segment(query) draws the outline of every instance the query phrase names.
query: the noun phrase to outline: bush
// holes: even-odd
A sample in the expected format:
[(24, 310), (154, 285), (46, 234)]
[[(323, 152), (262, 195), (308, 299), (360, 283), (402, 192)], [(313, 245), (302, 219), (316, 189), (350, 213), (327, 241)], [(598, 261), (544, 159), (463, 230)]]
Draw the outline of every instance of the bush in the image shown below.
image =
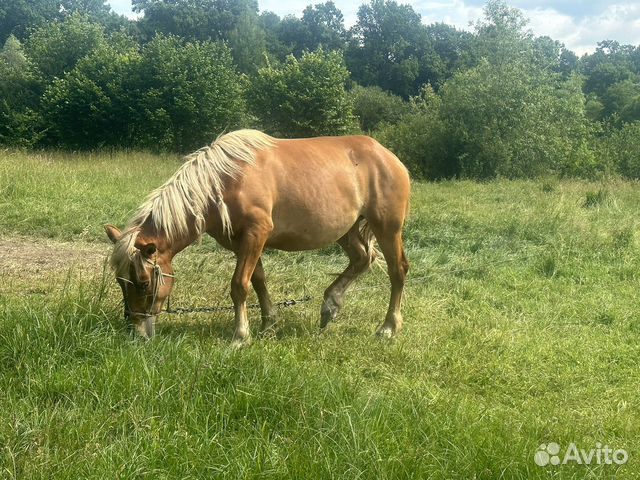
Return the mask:
[(481, 62), (478, 67), (456, 74), (442, 89), (442, 115), (448, 126), (447, 131), (450, 162), (459, 161), (459, 175), (473, 178), (514, 177), (528, 177), (551, 173), (582, 175), (592, 175), (597, 166), (595, 158), (590, 148), (591, 126), (586, 117), (584, 96), (576, 77), (564, 82), (558, 77), (520, 62), (497, 65)]
[(287, 137), (300, 137), (322, 135), (338, 135), (348, 133), (355, 128), (352, 102), (345, 89), (345, 84), (350, 75), (339, 52), (325, 52), (320, 49), (313, 53), (305, 52), (299, 60), (290, 55), (283, 66), (268, 66), (260, 69), (253, 80), (248, 96), (251, 109), (269, 133)]
[(353, 100), (354, 108), (354, 112), (359, 121), (360, 128), (365, 132), (369, 132), (376, 129), (383, 123), (389, 123), (393, 124), (397, 123), (404, 114), (408, 113), (409, 109), (408, 103), (400, 97), (385, 91), (378, 86), (366, 87), (356, 85), (349, 93)]
[(246, 114), (243, 77), (236, 72), (229, 49), (225, 44), (209, 42), (185, 42), (177, 37), (159, 35), (143, 48), (140, 68), (138, 73), (139, 83), (136, 93), (138, 100), (135, 118), (136, 144), (146, 148), (188, 152), (209, 143), (225, 130), (232, 130), (241, 124)]
[(430, 86), (426, 86), (422, 90), (420, 95), (411, 99), (410, 105), (412, 109), (398, 123), (385, 125), (375, 133), (376, 138), (395, 153), (415, 177), (435, 179), (451, 177), (457, 174), (458, 168), (456, 163), (449, 163), (445, 142), (446, 132), (446, 126), (441, 116), (441, 101)]
[(612, 130), (608, 136), (603, 139), (602, 146), (602, 160), (613, 165), (619, 173), (626, 177), (636, 179), (640, 178), (640, 121), (624, 124), (622, 128), (618, 130)]
[(129, 147), (134, 144), (135, 106), (138, 99), (134, 92), (136, 76), (140, 67), (141, 58), (136, 45), (120, 46), (104, 44), (87, 56), (79, 61), (75, 68), (61, 79), (55, 79), (45, 92), (43, 99), (43, 122), (47, 133), (46, 142), (52, 145), (83, 149), (89, 149), (99, 146), (110, 146)]

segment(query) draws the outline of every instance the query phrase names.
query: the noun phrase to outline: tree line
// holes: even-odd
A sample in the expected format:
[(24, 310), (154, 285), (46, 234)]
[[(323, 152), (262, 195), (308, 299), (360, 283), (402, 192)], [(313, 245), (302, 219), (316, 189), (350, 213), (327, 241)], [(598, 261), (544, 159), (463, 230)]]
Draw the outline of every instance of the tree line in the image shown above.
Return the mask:
[(307, 6), (300, 16), (260, 12), (255, 0), (132, 0), (137, 20), (117, 15), (101, 0), (4, 0), (0, 12), (0, 144), (11, 147), (87, 150), (102, 148), (146, 149), (186, 153), (206, 144), (222, 132), (249, 126), (283, 137), (362, 133), (372, 134), (397, 154), (416, 176), (431, 178), (466, 177), (470, 178), (525, 177), (551, 174), (594, 177), (611, 173), (640, 178), (640, 46), (623, 45), (609, 39), (599, 43), (594, 53), (579, 58), (555, 39), (533, 36), (521, 11), (500, 0), (489, 0), (469, 32), (441, 23), (426, 25), (412, 7), (389, 0), (373, 0), (360, 6), (355, 24), (347, 29), (342, 14), (332, 1)]

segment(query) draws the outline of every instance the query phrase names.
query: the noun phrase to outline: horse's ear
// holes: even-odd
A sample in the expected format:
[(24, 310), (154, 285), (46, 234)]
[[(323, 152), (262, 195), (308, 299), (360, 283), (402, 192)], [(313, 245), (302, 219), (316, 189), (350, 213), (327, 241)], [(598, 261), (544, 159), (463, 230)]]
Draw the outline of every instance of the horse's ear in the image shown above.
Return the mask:
[(153, 243), (148, 243), (139, 247), (141, 253), (144, 257), (149, 258), (155, 253), (157, 249), (155, 244)]
[(104, 226), (107, 235), (112, 242), (115, 243), (122, 237), (122, 234), (120, 230), (116, 227), (108, 224)]

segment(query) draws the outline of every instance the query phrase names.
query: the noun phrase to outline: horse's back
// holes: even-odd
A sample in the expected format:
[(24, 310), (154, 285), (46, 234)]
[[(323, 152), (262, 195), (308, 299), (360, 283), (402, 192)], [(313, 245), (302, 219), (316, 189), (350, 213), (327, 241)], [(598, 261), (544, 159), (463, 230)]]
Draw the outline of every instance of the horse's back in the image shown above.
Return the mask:
[(409, 178), (406, 169), (394, 155), (372, 138), (364, 136), (344, 136), (277, 140), (274, 146), (257, 153), (255, 165), (247, 169), (235, 193), (227, 201), (232, 204), (236, 200), (236, 209), (246, 221), (251, 221), (251, 214), (268, 215), (272, 224), (272, 231), (266, 246), (287, 250), (315, 249), (334, 242), (348, 231), (360, 217), (386, 222), (385, 215), (397, 217), (401, 227), (406, 212), (409, 190)]

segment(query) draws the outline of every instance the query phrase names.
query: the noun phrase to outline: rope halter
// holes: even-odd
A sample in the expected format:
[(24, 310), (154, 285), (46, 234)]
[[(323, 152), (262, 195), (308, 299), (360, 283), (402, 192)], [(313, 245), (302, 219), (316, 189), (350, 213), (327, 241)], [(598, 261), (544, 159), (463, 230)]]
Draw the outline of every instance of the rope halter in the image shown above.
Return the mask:
[(125, 283), (125, 296), (124, 300), (125, 306), (125, 314), (129, 316), (134, 315), (138, 317), (153, 317), (158, 315), (156, 314), (152, 314), (151, 311), (156, 302), (160, 287), (164, 285), (165, 283), (164, 277), (176, 278), (174, 275), (163, 272), (161, 268), (157, 263), (157, 258), (154, 258), (154, 262), (149, 259), (145, 259), (145, 262), (151, 265), (153, 270), (152, 278), (153, 286), (153, 295), (152, 300), (146, 312), (137, 312), (130, 309), (127, 300), (127, 289), (126, 285), (129, 284), (134, 285), (134, 282), (127, 278), (117, 276), (116, 279)]

